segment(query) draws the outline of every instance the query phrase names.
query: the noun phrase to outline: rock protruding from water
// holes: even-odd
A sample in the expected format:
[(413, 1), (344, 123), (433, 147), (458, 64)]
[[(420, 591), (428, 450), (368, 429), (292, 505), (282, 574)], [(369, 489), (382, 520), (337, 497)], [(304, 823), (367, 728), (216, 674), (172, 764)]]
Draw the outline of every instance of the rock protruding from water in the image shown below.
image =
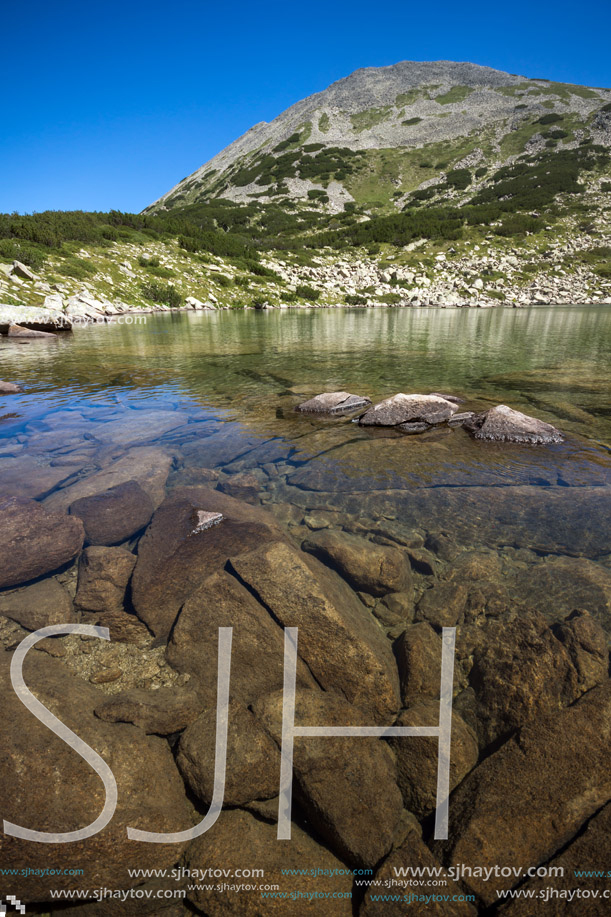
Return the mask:
[(0, 572), (0, 588), (19, 585), (56, 570), (73, 559), (80, 552), (84, 539), (83, 523), (77, 518), (58, 513), (48, 512), (37, 502), (18, 498), (10, 498), (0, 501), (0, 554), (2, 561)]
[(0, 380), (0, 394), (17, 394), (23, 391), (20, 386), (13, 383)]
[(563, 434), (552, 425), (510, 408), (505, 405), (499, 405), (486, 412), (475, 415), (465, 423), (465, 427), (470, 431), (475, 439), (502, 442), (537, 444), (545, 444), (560, 443), (564, 441)]
[(328, 392), (320, 394), (304, 402), (297, 406), (296, 410), (307, 413), (319, 413), (335, 415), (351, 412), (371, 404), (371, 399), (365, 396), (354, 395), (343, 391), (337, 392)]
[[(444, 398), (434, 395), (410, 394), (399, 393), (369, 408), (361, 417), (359, 421), (360, 425), (393, 426), (398, 427), (403, 424), (415, 425), (424, 424), (428, 426), (447, 422), (457, 410), (457, 405)], [(422, 432), (425, 427), (421, 430), (414, 430), (408, 432)]]

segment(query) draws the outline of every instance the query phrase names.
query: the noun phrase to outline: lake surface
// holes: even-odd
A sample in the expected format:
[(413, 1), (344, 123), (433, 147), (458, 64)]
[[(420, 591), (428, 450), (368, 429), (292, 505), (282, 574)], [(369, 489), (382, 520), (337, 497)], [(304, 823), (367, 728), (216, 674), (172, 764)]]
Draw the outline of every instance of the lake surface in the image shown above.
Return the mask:
[[(2, 398), (0, 432), (0, 493), (34, 497), (58, 506), (57, 494), (110, 465), (135, 447), (156, 445), (173, 456), (168, 486), (209, 482), (238, 497), (266, 504), (298, 537), (320, 528), (342, 529), (415, 551), (424, 582), (432, 569), (466, 555), (487, 559), (486, 578), (503, 586), (514, 603), (540, 609), (548, 620), (558, 620), (575, 608), (587, 607), (611, 634), (610, 575), (611, 312), (608, 307), (545, 307), (520, 310), (303, 310), (152, 315), (144, 325), (110, 325), (82, 329), (56, 342), (0, 343), (0, 378), (22, 383), (25, 394)], [(562, 445), (533, 447), (475, 442), (463, 429), (440, 428), (417, 437), (359, 427), (348, 418), (329, 419), (295, 414), (294, 407), (311, 394), (342, 389), (379, 400), (398, 392), (446, 392), (465, 398), (465, 409), (484, 409), (501, 402), (557, 425), (567, 436)]]

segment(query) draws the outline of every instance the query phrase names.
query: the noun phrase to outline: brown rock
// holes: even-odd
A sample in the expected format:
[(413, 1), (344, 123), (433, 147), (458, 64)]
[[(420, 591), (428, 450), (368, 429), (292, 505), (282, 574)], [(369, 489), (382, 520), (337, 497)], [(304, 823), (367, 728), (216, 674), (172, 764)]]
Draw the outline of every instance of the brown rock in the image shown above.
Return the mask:
[(442, 639), (427, 622), (420, 622), (407, 628), (397, 640), (395, 650), (399, 671), (402, 701), (405, 706), (409, 706), (423, 697), (439, 698), (441, 670)]
[(121, 694), (108, 697), (95, 707), (95, 715), (106, 722), (130, 723), (141, 728), (148, 734), (168, 735), (181, 731), (195, 721), (202, 706), (195, 691), (177, 686), (170, 688), (162, 688), (152, 691), (139, 688), (133, 688)]
[(390, 592), (401, 592), (409, 586), (411, 581), (411, 571), (405, 555), (397, 548), (378, 545), (357, 536), (337, 532), (323, 531), (311, 535), (302, 544), (302, 548), (336, 570), (358, 591), (363, 591), (375, 595), (384, 595)]
[[(525, 897), (512, 899), (509, 904), (500, 908), (499, 913), (506, 917), (600, 917), (608, 910), (602, 896), (608, 889), (608, 876), (605, 865), (601, 870), (601, 864), (606, 864), (611, 830), (611, 805), (607, 804), (588, 824), (584, 832), (580, 835), (563, 851), (546, 865), (565, 870), (561, 878), (549, 876), (529, 880), (523, 886)], [(577, 875), (586, 871), (601, 871), (603, 875)], [(579, 895), (578, 891), (587, 891), (585, 896)], [(567, 888), (572, 894), (567, 896)], [(533, 897), (526, 897), (531, 892)]]
[(87, 543), (95, 545), (114, 545), (126, 541), (148, 524), (152, 516), (154, 508), (149, 494), (135, 481), (128, 481), (99, 494), (75, 500), (69, 507), (69, 513), (82, 519)]
[[(132, 598), (137, 614), (157, 636), (167, 636), (182, 605), (202, 584), (211, 574), (224, 568), (229, 557), (271, 540), (285, 537), (270, 514), (257, 507), (251, 507), (218, 492), (202, 488), (179, 488), (168, 497), (157, 511), (138, 548), (138, 559), (132, 582)], [(224, 519), (220, 524), (195, 534), (198, 510), (223, 513)]]
[(391, 627), (400, 623), (409, 624), (412, 622), (414, 614), (414, 601), (412, 591), (389, 593), (376, 606), (374, 610), (375, 616), (386, 626)]
[[(217, 690), (218, 650), (218, 627), (233, 627), (231, 666), (230, 696), (248, 705), (259, 696), (283, 685), (283, 666), (284, 640), (282, 631), (267, 611), (233, 576), (222, 571), (209, 577), (185, 604), (173, 629), (167, 651), (167, 658), (171, 665), (179, 671), (196, 677), (200, 694), (206, 707), (215, 707)], [(302, 662), (297, 670), (300, 684), (312, 685), (314, 681)]]
[(467, 587), (459, 583), (453, 584), (437, 584), (424, 592), (418, 604), (415, 616), (415, 621), (426, 621), (437, 629), (456, 626), (463, 618), (467, 604), (468, 594)]
[(223, 493), (240, 500), (254, 504), (258, 503), (261, 490), (261, 481), (252, 473), (245, 472), (235, 474), (225, 478), (217, 485), (219, 490)]
[[(387, 740), (395, 753), (397, 765), (397, 780), (406, 808), (421, 819), (434, 810), (436, 803), (439, 740), (435, 737), (409, 736)], [(454, 710), (452, 720), (450, 767), (450, 790), (454, 789), (477, 763), (479, 752), (477, 738), (472, 730)], [(439, 700), (423, 699), (401, 713), (396, 722), (397, 726), (437, 726), (439, 722)]]
[[(574, 701), (580, 694), (577, 675), (566, 648), (552, 633), (541, 616), (519, 614), (514, 620), (500, 619), (487, 621), (484, 627), (474, 627), (478, 644), (471, 649), (473, 664), (469, 677), (469, 683), (475, 691), (478, 735), (483, 746), (508, 734), (540, 713), (550, 712)], [(461, 657), (470, 650), (463, 642), (467, 637), (468, 632), (459, 635), (458, 646)]]
[(0, 594), (0, 614), (10, 618), (29, 630), (34, 631), (50, 625), (75, 622), (76, 618), (71, 597), (61, 584), (55, 578), (49, 578), (22, 588), (13, 592)]
[[(336, 854), (353, 866), (371, 867), (389, 852), (399, 826), (402, 808), (401, 795), (397, 786), (394, 762), (384, 742), (377, 738), (297, 737), (294, 744), (293, 772), (299, 799), (310, 823)], [(296, 693), (295, 726), (350, 726), (371, 725), (364, 714), (350, 705), (339, 695), (329, 692), (303, 690)], [(254, 706), (254, 712), (279, 745), (281, 745), (283, 693), (279, 691), (260, 699)]]
[(575, 611), (566, 618), (564, 622), (553, 628), (554, 635), (565, 645), (578, 677), (578, 683), (580, 691), (587, 691), (592, 687), (605, 681), (609, 673), (609, 654), (607, 644), (607, 636), (598, 622), (586, 611)]
[(0, 576), (0, 588), (21, 584), (55, 570), (72, 560), (81, 549), (85, 537), (81, 521), (58, 513), (47, 512), (39, 503), (23, 499), (9, 498), (0, 502), (0, 554), (3, 560)]
[[(53, 889), (129, 888), (142, 880), (129, 878), (126, 868), (170, 868), (185, 845), (140, 843), (127, 839), (127, 826), (162, 832), (183, 830), (193, 825), (193, 816), (166, 740), (147, 736), (140, 730), (129, 725), (104, 723), (94, 717), (93, 710), (103, 697), (95, 687), (67, 673), (63, 663), (42, 653), (29, 653), (24, 666), (25, 682), (45, 705), (110, 764), (118, 785), (118, 804), (112, 821), (96, 836), (79, 842), (45, 845), (45, 852), (55, 868), (67, 871), (53, 876)], [(105, 796), (103, 783), (87, 762), (27, 711), (10, 686), (8, 662), (0, 661), (0, 682), (3, 700), (3, 739), (0, 749), (0, 776), (3, 788), (2, 816), (7, 820), (34, 830), (60, 832), (73, 831), (91, 824), (102, 811)], [(40, 845), (4, 834), (0, 836), (0, 856), (5, 868), (40, 867)], [(25, 902), (49, 900), (49, 878), (32, 874), (26, 877), (14, 876), (3, 879), (3, 893), (12, 893)], [(68, 870), (76, 864), (84, 871), (82, 876), (68, 875)]]
[(368, 710), (376, 722), (387, 723), (398, 708), (398, 682), (396, 666), (389, 643), (371, 615), (341, 579), (308, 555), (282, 543), (274, 543), (232, 558), (232, 567), (284, 627), (299, 627), (298, 652), (322, 688), (338, 690), (351, 703), (364, 710)]
[(83, 623), (98, 625), (108, 628), (111, 641), (131, 644), (144, 647), (152, 643), (153, 637), (144, 623), (134, 614), (126, 611), (122, 608), (110, 608), (99, 612), (91, 612), (83, 611), (81, 617)]
[[(450, 805), (450, 840), (435, 842), (434, 851), (448, 863), (509, 866), (544, 863), (577, 834), (588, 819), (611, 798), (611, 681), (591, 690), (571, 707), (535, 718), (471, 773), (454, 793)], [(472, 875), (467, 882), (488, 906), (497, 901), (496, 891), (512, 887), (516, 877), (496, 877), (493, 883)]]
[[(224, 806), (241, 806), (256, 799), (270, 799), (279, 793), (280, 753), (276, 744), (258, 722), (252, 712), (239, 702), (231, 702), (229, 709), (229, 718), (224, 800)], [(215, 764), (216, 708), (205, 710), (186, 730), (181, 737), (177, 758), (177, 765), (189, 789), (206, 805), (211, 804), (213, 793)]]
[[(440, 868), (440, 863), (417, 835), (412, 832), (400, 847), (392, 851), (375, 875), (375, 880), (381, 882), (382, 886), (371, 885), (367, 892), (364, 903), (360, 911), (361, 917), (405, 917), (406, 913), (419, 917), (470, 917), (477, 914), (476, 907), (469, 902), (461, 900), (464, 896), (461, 888), (448, 876), (444, 876), (444, 884), (442, 889), (433, 887), (417, 888), (395, 885), (397, 878), (396, 870), (431, 870), (430, 875), (434, 875), (433, 871)], [(456, 898), (456, 900), (410, 900), (409, 895), (417, 895)], [(391, 895), (399, 897), (398, 901), (374, 900), (375, 895)], [(383, 884), (387, 881), (392, 884), (388, 888)], [(415, 873), (415, 875), (427, 875), (427, 873)]]
[(123, 675), (123, 671), (119, 668), (105, 668), (91, 674), (89, 681), (93, 684), (105, 684), (114, 682), (120, 679)]
[(81, 609), (92, 612), (104, 612), (122, 607), (128, 583), (136, 562), (136, 557), (127, 550), (117, 547), (92, 546), (85, 549), (80, 559), (78, 585), (75, 602)]
[[(312, 907), (316, 894), (328, 893), (330, 897), (324, 899), (324, 917), (352, 917), (351, 891), (352, 879), (342, 862), (293, 823), (291, 841), (277, 841), (276, 826), (259, 820), (249, 813), (238, 810), (222, 813), (216, 825), (209, 831), (192, 842), (185, 855), (185, 863), (191, 870), (208, 868), (236, 871), (251, 863), (264, 870), (265, 884), (278, 885), (280, 893), (287, 893), (287, 898), (266, 898), (263, 909), (260, 893), (231, 893), (213, 890), (189, 891), (188, 898), (195, 906), (205, 911), (208, 917), (260, 917), (263, 913), (272, 917), (303, 917), (309, 902), (312, 913), (318, 913), (319, 903)], [(286, 875), (285, 870), (300, 870), (300, 875)]]

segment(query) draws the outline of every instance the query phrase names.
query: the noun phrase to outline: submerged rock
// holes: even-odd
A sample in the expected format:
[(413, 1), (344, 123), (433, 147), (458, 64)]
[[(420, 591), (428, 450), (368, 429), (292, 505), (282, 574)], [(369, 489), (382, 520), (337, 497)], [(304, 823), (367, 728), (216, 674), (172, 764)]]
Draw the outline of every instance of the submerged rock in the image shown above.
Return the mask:
[(120, 694), (112, 696), (98, 704), (94, 710), (96, 717), (107, 722), (130, 723), (141, 728), (148, 734), (169, 735), (184, 729), (196, 720), (201, 708), (196, 691), (175, 685), (171, 688), (162, 688), (155, 690), (149, 690), (142, 688), (133, 688)]
[(71, 597), (65, 588), (55, 579), (51, 577), (9, 593), (0, 594), (0, 614), (5, 616), (17, 622), (29, 630), (33, 631), (49, 625), (74, 622), (76, 618)]
[(552, 425), (512, 409), (505, 405), (499, 405), (482, 414), (476, 414), (464, 424), (476, 439), (501, 442), (540, 444), (560, 443), (564, 441), (563, 435)]
[[(363, 905), (360, 911), (360, 917), (404, 917), (408, 913), (414, 917), (471, 917), (477, 914), (476, 906), (464, 900), (463, 889), (450, 878), (443, 878), (443, 889), (414, 888), (414, 894), (431, 899), (418, 903), (418, 899), (408, 902), (403, 898), (411, 893), (410, 885), (403, 887), (394, 885), (397, 881), (397, 870), (408, 870), (403, 875), (410, 875), (410, 870), (414, 870), (413, 875), (439, 875), (440, 864), (425, 844), (415, 832), (410, 832), (402, 845), (393, 850), (375, 874), (375, 880), (381, 885), (371, 885), (367, 891)], [(383, 897), (397, 900), (377, 900)]]
[(286, 544), (277, 542), (231, 559), (231, 567), (284, 627), (298, 627), (298, 653), (323, 689), (339, 691), (353, 705), (369, 712), (374, 722), (388, 723), (390, 717), (399, 708), (397, 667), (389, 643), (370, 613), (342, 580), (312, 557)]
[[(595, 687), (571, 707), (535, 718), (492, 755), (479, 764), (455, 791), (450, 808), (450, 840), (435, 842), (434, 851), (447, 863), (477, 864), (483, 866), (544, 863), (571, 840), (585, 824), (611, 797), (611, 752), (609, 742), (609, 724), (611, 720), (611, 681)], [(520, 879), (513, 875), (495, 877), (494, 882), (486, 882), (484, 876), (473, 875), (464, 879), (487, 906), (497, 901), (497, 891), (510, 888)]]
[[(297, 797), (311, 825), (337, 855), (352, 866), (373, 867), (389, 852), (400, 823), (402, 808), (401, 794), (397, 785), (394, 760), (385, 742), (375, 737), (306, 737), (295, 740), (293, 766)], [(295, 726), (362, 726), (371, 725), (367, 717), (334, 692), (323, 692), (317, 689), (297, 692), (295, 708)], [(279, 745), (282, 737), (283, 692), (279, 691), (259, 700), (254, 707), (255, 713)]]
[(411, 569), (405, 554), (397, 548), (378, 545), (360, 537), (339, 532), (327, 532), (323, 531), (309, 536), (302, 544), (303, 550), (314, 555), (328, 565), (334, 568), (358, 591), (362, 591), (377, 596), (382, 596), (390, 592), (403, 592), (411, 583)]
[(359, 419), (359, 424), (366, 425), (397, 426), (404, 424), (424, 423), (428, 425), (434, 425), (448, 421), (457, 410), (457, 404), (435, 395), (407, 394), (399, 393), (371, 407)]
[[(239, 702), (232, 702), (229, 707), (228, 720), (227, 755), (224, 800), (224, 806), (241, 806), (258, 799), (270, 799), (278, 794), (280, 773), (280, 749), (248, 708)], [(177, 765), (188, 787), (204, 804), (209, 805), (213, 798), (215, 763), (216, 709), (212, 708), (205, 711), (188, 727), (181, 737), (177, 757)]]
[(9, 498), (0, 502), (0, 554), (2, 561), (0, 572), (0, 588), (18, 585), (58, 569), (73, 559), (80, 552), (84, 539), (83, 523), (78, 519), (59, 513), (48, 512), (38, 503), (27, 499)]
[[(176, 489), (157, 510), (150, 525), (139, 543), (138, 558), (132, 582), (132, 600), (137, 613), (158, 638), (168, 636), (181, 607), (212, 573), (222, 570), (230, 557), (284, 537), (273, 516), (261, 508), (242, 503), (217, 491), (194, 487)], [(198, 524), (196, 514), (200, 512), (223, 514), (222, 524), (206, 528), (194, 534)]]
[[(176, 862), (185, 844), (146, 844), (127, 839), (127, 826), (160, 832), (184, 831), (196, 821), (167, 742), (128, 724), (104, 723), (92, 713), (105, 696), (94, 686), (67, 672), (62, 663), (42, 653), (30, 652), (24, 663), (25, 683), (46, 706), (111, 765), (118, 789), (118, 806), (110, 823), (94, 837), (74, 843), (46, 844), (44, 848), (58, 872), (50, 886), (55, 889), (126, 888), (140, 884), (141, 879), (128, 877), (126, 868), (169, 868)], [(6, 661), (0, 660), (0, 685), (3, 701), (3, 734), (0, 774), (3, 790), (3, 818), (27, 828), (51, 832), (69, 832), (88, 826), (101, 814), (105, 799), (105, 786), (89, 764), (26, 710), (10, 684), (8, 653)], [(0, 856), (5, 867), (16, 867), (9, 890), (26, 902), (49, 900), (49, 877), (38, 874), (41, 845), (3, 833), (0, 837)], [(72, 875), (75, 860), (83, 871), (83, 876)], [(32, 874), (20, 877), (24, 867), (32, 867)]]
[(125, 549), (118, 547), (93, 546), (85, 549), (80, 559), (79, 565), (78, 586), (75, 601), (76, 605), (85, 611), (104, 612), (122, 608), (128, 583), (136, 562), (136, 556)]
[[(408, 736), (389, 738), (388, 742), (395, 753), (397, 764), (397, 778), (406, 808), (420, 819), (432, 812), (436, 804), (439, 743), (437, 737)], [(450, 792), (458, 785), (477, 763), (479, 752), (478, 742), (474, 732), (454, 710), (452, 720), (450, 766)], [(424, 698), (400, 714), (395, 725), (404, 727), (425, 726), (437, 726), (439, 722), (439, 701)]]
[(69, 507), (69, 513), (83, 520), (87, 543), (95, 545), (114, 545), (125, 541), (148, 524), (152, 516), (154, 508), (150, 495), (135, 481), (127, 481), (104, 492), (75, 500)]
[(341, 391), (339, 392), (329, 392), (320, 394), (298, 405), (296, 409), (298, 411), (310, 413), (322, 413), (335, 415), (343, 413), (347, 413), (371, 404), (371, 399), (365, 396), (360, 396)]
[(188, 900), (210, 917), (258, 917), (262, 914), (280, 914), (284, 917), (303, 917), (309, 902), (314, 902), (317, 895), (329, 895), (324, 904), (324, 917), (352, 917), (351, 893), (353, 880), (343, 862), (293, 823), (290, 841), (278, 841), (276, 826), (260, 820), (248, 812), (235, 810), (222, 812), (214, 828), (193, 841), (185, 854), (185, 865), (192, 870), (238, 870), (251, 863), (264, 870), (265, 882), (278, 886), (280, 894), (287, 894), (281, 899), (270, 899), (262, 909), (261, 892), (235, 893), (224, 891), (220, 885), (210, 889), (193, 884), (188, 894)]

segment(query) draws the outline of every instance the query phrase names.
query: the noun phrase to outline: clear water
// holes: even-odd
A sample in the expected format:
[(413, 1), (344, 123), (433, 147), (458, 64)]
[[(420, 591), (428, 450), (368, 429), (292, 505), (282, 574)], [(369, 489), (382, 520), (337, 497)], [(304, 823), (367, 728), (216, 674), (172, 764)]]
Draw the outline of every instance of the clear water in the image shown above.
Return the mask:
[[(524, 310), (313, 310), (149, 316), (146, 325), (113, 325), (83, 329), (53, 342), (0, 343), (0, 378), (22, 383), (26, 394), (1, 399), (0, 421), (0, 493), (19, 493), (35, 464), (43, 481), (38, 497), (69, 485), (105, 466), (135, 444), (160, 442), (175, 458), (168, 486), (204, 480), (207, 468), (224, 483), (237, 474), (254, 474), (257, 497), (300, 534), (322, 512), (328, 525), (417, 544), (443, 532), (457, 549), (492, 553), (516, 601), (527, 594), (526, 575), (563, 556), (586, 558), (603, 577), (600, 619), (608, 626), (603, 604), (610, 563), (611, 313), (608, 307), (543, 307)], [(359, 428), (347, 418), (328, 419), (295, 414), (294, 407), (309, 394), (342, 389), (378, 400), (397, 392), (446, 392), (464, 397), (468, 409), (504, 403), (555, 424), (567, 434), (564, 445), (532, 447), (476, 443), (462, 430), (440, 429), (417, 437)], [(178, 427), (156, 436), (154, 425), (131, 442), (124, 424), (115, 442), (116, 421), (136, 419), (141, 410), (184, 411)], [(543, 612), (556, 617), (583, 597), (571, 579), (562, 581), (565, 598), (553, 611), (541, 596)], [(40, 436), (54, 430), (60, 437)]]

